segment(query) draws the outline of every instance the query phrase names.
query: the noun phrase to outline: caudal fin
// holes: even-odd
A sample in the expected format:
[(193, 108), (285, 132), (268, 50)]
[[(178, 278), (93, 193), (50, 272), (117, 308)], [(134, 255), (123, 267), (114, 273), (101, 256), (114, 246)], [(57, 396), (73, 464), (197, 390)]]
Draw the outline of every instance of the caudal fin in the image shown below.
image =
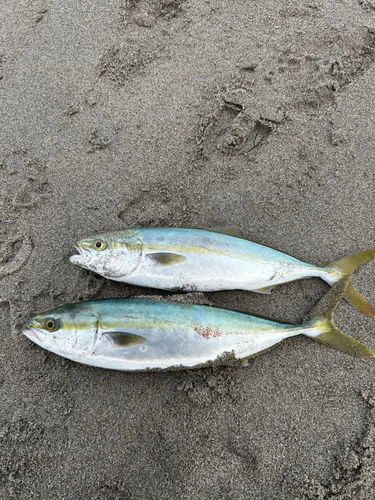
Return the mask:
[[(357, 268), (375, 257), (375, 249), (371, 249), (359, 252), (329, 264), (325, 269), (332, 275), (336, 275), (338, 280), (346, 277), (350, 277)], [(345, 294), (344, 298), (355, 307), (367, 315), (375, 318), (375, 310), (362, 295), (358, 292), (354, 286), (349, 283)], [(329, 283), (332, 284), (334, 280)]]
[(356, 356), (366, 358), (375, 357), (375, 353), (353, 338), (340, 331), (333, 323), (333, 313), (341, 299), (345, 297), (349, 285), (350, 277), (342, 280), (335, 284), (327, 294), (323, 297), (309, 314), (309, 318), (313, 318), (305, 325), (309, 328), (305, 334), (310, 337), (318, 341), (347, 353)]

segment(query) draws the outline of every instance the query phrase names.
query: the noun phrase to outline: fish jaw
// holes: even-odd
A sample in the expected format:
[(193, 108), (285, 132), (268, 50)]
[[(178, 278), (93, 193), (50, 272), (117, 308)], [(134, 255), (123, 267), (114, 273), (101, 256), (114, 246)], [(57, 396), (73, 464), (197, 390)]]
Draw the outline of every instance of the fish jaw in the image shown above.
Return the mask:
[(88, 264), (92, 257), (92, 252), (88, 249), (83, 248), (75, 244), (74, 248), (79, 252), (78, 256), (77, 254), (69, 257), (70, 262), (76, 265), (78, 265), (85, 268), (88, 268)]
[(26, 327), (22, 332), (27, 338), (42, 347), (46, 337), (46, 333), (41, 330), (26, 325)]

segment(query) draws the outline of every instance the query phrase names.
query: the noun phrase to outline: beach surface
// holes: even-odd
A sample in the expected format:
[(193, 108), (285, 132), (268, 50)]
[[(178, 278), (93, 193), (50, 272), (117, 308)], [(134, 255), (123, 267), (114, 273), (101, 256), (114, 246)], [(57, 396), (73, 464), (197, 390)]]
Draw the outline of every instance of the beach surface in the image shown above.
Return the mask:
[[(22, 325), (32, 315), (70, 302), (111, 297), (150, 296), (167, 293), (109, 281), (69, 263), (75, 241), (104, 231), (141, 226), (202, 227), (234, 226), (248, 239), (276, 248), (308, 263), (322, 265), (374, 246), (375, 186), (375, 0), (262, 0), (106, 0), (2, 0), (0, 10), (0, 499), (125, 500), (373, 500), (375, 492), (375, 360), (354, 358), (305, 337), (291, 338), (250, 362), (247, 368), (215, 366), (198, 370), (151, 373), (126, 373), (92, 368), (75, 363), (41, 349), (22, 335)], [(240, 291), (179, 295), (177, 299), (258, 313), (298, 324), (329, 288), (322, 280), (312, 279), (279, 286), (269, 296)], [(336, 325), (375, 351), (375, 321), (342, 300), (335, 314)], [(375, 260), (354, 273), (353, 284), (375, 305)]]

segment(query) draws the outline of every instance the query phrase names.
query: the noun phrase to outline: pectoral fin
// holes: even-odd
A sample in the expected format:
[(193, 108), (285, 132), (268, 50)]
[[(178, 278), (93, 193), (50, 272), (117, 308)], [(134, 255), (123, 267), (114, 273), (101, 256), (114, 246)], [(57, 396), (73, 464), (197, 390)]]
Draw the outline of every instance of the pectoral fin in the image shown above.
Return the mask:
[(150, 253), (152, 254), (147, 254), (147, 258), (148, 258), (153, 261), (154, 264), (157, 265), (169, 266), (177, 264), (182, 262), (187, 259), (183, 255), (171, 253)]
[(118, 349), (125, 348), (129, 348), (146, 342), (146, 339), (143, 337), (138, 335), (125, 332), (110, 332), (104, 334), (103, 337), (107, 338), (110, 342), (113, 347)]
[(224, 234), (236, 237), (243, 239), (247, 239), (243, 237), (238, 230), (233, 227), (215, 227), (213, 228), (205, 228), (206, 231), (214, 232), (217, 233)]

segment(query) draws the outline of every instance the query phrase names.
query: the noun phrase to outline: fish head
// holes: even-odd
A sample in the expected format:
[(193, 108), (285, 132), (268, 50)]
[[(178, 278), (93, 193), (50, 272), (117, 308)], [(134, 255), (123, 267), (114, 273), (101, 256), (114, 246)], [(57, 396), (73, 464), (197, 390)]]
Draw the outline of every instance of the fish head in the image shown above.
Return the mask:
[(129, 229), (124, 231), (118, 231), (97, 235), (77, 242), (75, 246), (79, 253), (70, 257), (70, 262), (86, 269), (91, 270), (106, 278), (121, 281), (135, 271), (142, 261), (142, 242), (137, 233)]
[(38, 315), (31, 318), (26, 322), (23, 334), (38, 345), (48, 350), (65, 357), (74, 360), (82, 359), (92, 352), (98, 339), (99, 321), (96, 315), (87, 308), (87, 303), (77, 303), (57, 308)]

